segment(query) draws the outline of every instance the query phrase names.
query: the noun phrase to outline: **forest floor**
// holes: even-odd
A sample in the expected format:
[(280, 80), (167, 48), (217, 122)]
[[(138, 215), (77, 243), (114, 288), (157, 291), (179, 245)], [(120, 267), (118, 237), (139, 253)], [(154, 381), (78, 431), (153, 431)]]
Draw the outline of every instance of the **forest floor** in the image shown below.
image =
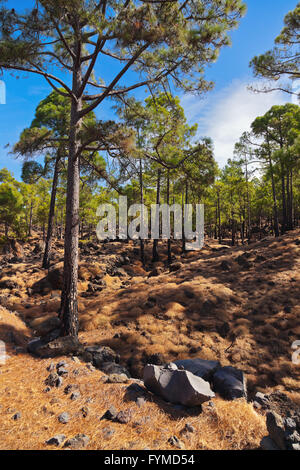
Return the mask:
[[(209, 239), (201, 251), (181, 254), (179, 245), (174, 246), (174, 262), (171, 271), (166, 262), (165, 245), (160, 241), (161, 261), (143, 268), (139, 258), (138, 246), (131, 242), (110, 242), (102, 245), (82, 240), (79, 275), (79, 300), (80, 340), (85, 346), (98, 345), (109, 346), (120, 355), (121, 362), (130, 372), (132, 377), (141, 378), (144, 365), (188, 358), (212, 359), (241, 369), (246, 373), (250, 401), (257, 391), (270, 392), (276, 390), (283, 391), (300, 407), (300, 367), (292, 362), (292, 343), (300, 338), (300, 230), (295, 230), (277, 239), (269, 238), (248, 245), (231, 248)], [(64, 434), (68, 439), (82, 432), (91, 438), (86, 449), (175, 449), (168, 441), (171, 436), (178, 436), (184, 449), (258, 449), (261, 438), (267, 434), (264, 413), (254, 409), (252, 403), (243, 399), (232, 402), (216, 397), (212, 404), (204, 404), (202, 413), (178, 409), (149, 393), (142, 405), (132, 401), (127, 390), (129, 384), (104, 384), (105, 374), (78, 359), (60, 357), (55, 362), (65, 359), (68, 363), (69, 374), (64, 380), (64, 386), (45, 393), (45, 380), (49, 374), (47, 368), (53, 360), (35, 358), (26, 352), (26, 345), (31, 338), (45, 334), (56, 326), (62, 280), (63, 241), (56, 241), (54, 258), (49, 274), (41, 266), (41, 245), (37, 234), (27, 243), (16, 247), (15, 259), (11, 260), (11, 255), (0, 255), (0, 340), (4, 341), (9, 356), (5, 364), (0, 365), (0, 449), (52, 449), (44, 442), (57, 434)], [(128, 422), (122, 424), (100, 419), (111, 405), (130, 414)], [(82, 393), (76, 401), (64, 392), (65, 385), (77, 385)], [(63, 412), (68, 412), (71, 418), (67, 424), (61, 424), (57, 417)], [(187, 423), (196, 428), (194, 433), (182, 432)], [(146, 258), (151, 259), (151, 243), (146, 246)]]

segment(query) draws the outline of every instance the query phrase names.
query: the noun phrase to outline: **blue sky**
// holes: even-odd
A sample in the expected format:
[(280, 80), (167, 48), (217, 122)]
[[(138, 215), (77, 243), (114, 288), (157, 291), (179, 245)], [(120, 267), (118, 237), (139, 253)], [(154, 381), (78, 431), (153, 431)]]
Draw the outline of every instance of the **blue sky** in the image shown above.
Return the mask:
[[(289, 100), (289, 96), (278, 93), (256, 95), (247, 90), (247, 86), (254, 81), (248, 65), (253, 56), (264, 52), (273, 46), (274, 39), (279, 33), (283, 25), (283, 18), (288, 11), (294, 9), (297, 4), (297, 0), (247, 0), (248, 11), (238, 29), (231, 34), (233, 43), (232, 47), (223, 49), (217, 63), (207, 69), (207, 78), (215, 82), (215, 89), (203, 98), (185, 95), (181, 97), (186, 114), (191, 123), (197, 122), (199, 136), (204, 135), (212, 137), (215, 143), (215, 156), (221, 166), (225, 165), (227, 159), (231, 157), (234, 144), (238, 139), (242, 132), (248, 130), (250, 124), (255, 117), (265, 112), (274, 104), (280, 104)], [(5, 81), (6, 87), (6, 104), (0, 104), (0, 168), (5, 167), (13, 171), (15, 177), (20, 178), (21, 163), (9, 154), (9, 148), (7, 144), (12, 145), (17, 141), (21, 131), (30, 125), (36, 106), (51, 90), (43, 78), (32, 75), (25, 77), (21, 74), (12, 74), (5, 72), (1, 79)], [(103, 119), (112, 118), (112, 112), (107, 104), (95, 111), (99, 118)], [(17, 9), (21, 6), (33, 4), (30, 0), (8, 0), (7, 5)], [(111, 65), (105, 61), (106, 72), (104, 78), (110, 79)], [(138, 96), (141, 100), (147, 96), (144, 91), (139, 91)], [(124, 78), (128, 82), (132, 76), (132, 72)]]

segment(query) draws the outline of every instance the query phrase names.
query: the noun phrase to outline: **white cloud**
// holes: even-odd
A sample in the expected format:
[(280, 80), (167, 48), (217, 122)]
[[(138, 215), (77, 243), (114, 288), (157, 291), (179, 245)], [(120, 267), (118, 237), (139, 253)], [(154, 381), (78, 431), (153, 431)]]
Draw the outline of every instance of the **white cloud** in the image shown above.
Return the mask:
[(280, 92), (264, 93), (254, 93), (248, 90), (249, 82), (239, 80), (235, 80), (228, 86), (217, 92), (212, 93), (205, 99), (189, 95), (183, 97), (181, 102), (190, 123), (198, 122), (198, 135), (211, 137), (214, 141), (215, 153), (215, 157), (220, 166), (224, 166), (228, 158), (232, 158), (235, 143), (238, 141), (243, 132), (250, 130), (250, 125), (256, 117), (264, 114), (274, 105), (280, 105), (285, 103), (290, 100), (289, 96)]

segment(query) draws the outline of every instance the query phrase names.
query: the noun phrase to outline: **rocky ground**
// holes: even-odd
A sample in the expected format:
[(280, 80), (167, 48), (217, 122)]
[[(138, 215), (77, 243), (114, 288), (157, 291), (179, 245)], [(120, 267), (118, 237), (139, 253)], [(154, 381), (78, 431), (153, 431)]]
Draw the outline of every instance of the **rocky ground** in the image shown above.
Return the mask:
[[(24, 245), (17, 242), (3, 247), (0, 259), (0, 340), (5, 342), (9, 358), (0, 368), (0, 449), (25, 449), (71, 448), (106, 449), (171, 449), (175, 447), (189, 449), (257, 449), (263, 436), (267, 436), (266, 415), (271, 410), (288, 417), (283, 403), (293, 403), (297, 410), (300, 406), (300, 367), (292, 362), (292, 343), (300, 338), (300, 269), (300, 231), (296, 230), (276, 240), (271, 238), (256, 242), (248, 246), (231, 248), (209, 240), (200, 252), (190, 252), (181, 257), (179, 245), (174, 247), (174, 263), (168, 268), (164, 246), (161, 262), (143, 267), (139, 261), (138, 244), (114, 242), (104, 244), (82, 241), (79, 279), (80, 342), (85, 347), (109, 347), (118, 354), (119, 374), (128, 371), (131, 378), (118, 379), (122, 383), (110, 383), (108, 377), (113, 371), (100, 370), (92, 365), (93, 357), (88, 354), (52, 359), (35, 358), (27, 352), (27, 344), (32, 338), (45, 335), (59, 326), (57, 316), (62, 278), (63, 242), (56, 241), (55, 253), (49, 273), (40, 267), (42, 246), (37, 235)], [(248, 400), (226, 401), (219, 396), (195, 409), (174, 406), (145, 390), (140, 382), (145, 364), (162, 364), (180, 359), (197, 358), (219, 361), (224, 366), (233, 366), (244, 371), (247, 380)], [(268, 406), (257, 402), (256, 392), (272, 393)], [(151, 244), (146, 247), (146, 254), (150, 260)]]

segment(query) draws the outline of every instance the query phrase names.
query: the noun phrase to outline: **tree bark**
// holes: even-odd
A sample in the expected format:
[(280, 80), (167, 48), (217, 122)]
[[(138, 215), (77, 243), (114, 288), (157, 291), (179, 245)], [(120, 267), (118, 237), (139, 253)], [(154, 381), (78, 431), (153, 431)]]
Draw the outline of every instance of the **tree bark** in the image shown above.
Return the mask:
[(287, 226), (287, 207), (286, 200), (285, 175), (284, 166), (282, 162), (281, 165), (281, 174), (282, 194), (282, 221), (281, 234), (283, 234), (286, 232)]
[[(144, 198), (143, 179), (142, 165), (142, 161), (140, 158), (139, 163), (139, 172), (140, 192), (140, 204), (142, 205), (141, 222), (142, 224), (143, 222), (144, 215), (143, 210)], [(142, 265), (145, 266), (145, 256), (144, 241), (141, 237), (140, 240), (140, 253)], [(143, 227), (140, 227), (140, 232), (142, 228)]]
[[(159, 205), (160, 203), (160, 187), (161, 173), (161, 169), (158, 169), (157, 176), (157, 187), (156, 204)], [(153, 241), (153, 254), (152, 261), (155, 262), (159, 261), (159, 257), (157, 248), (158, 244), (158, 240), (156, 239), (154, 240)]]
[[(186, 249), (186, 243), (184, 227), (184, 203), (183, 206), (183, 224), (182, 241), (182, 253), (185, 253)], [(188, 182), (186, 179), (185, 190), (185, 203), (187, 206), (188, 202)]]
[(42, 266), (43, 268), (48, 269), (50, 264), (51, 251), (52, 247), (53, 235), (53, 231), (55, 212), (55, 206), (57, 189), (59, 170), (59, 166), (60, 158), (61, 157), (57, 156), (55, 163), (54, 173), (53, 178), (51, 196), (50, 207), (49, 212), (48, 225), (46, 241), (45, 249)]
[(30, 237), (32, 233), (32, 227), (33, 211), (33, 202), (31, 199), (30, 210), (29, 223), (28, 232), (28, 236)]
[(221, 226), (221, 220), (220, 203), (220, 193), (221, 192), (217, 191), (217, 201), (218, 219), (218, 236), (219, 242), (221, 245), (222, 241)]
[(288, 169), (287, 174), (287, 229), (292, 231), (293, 227), (293, 194), (292, 183), (293, 185), (292, 178), (292, 171)]
[(249, 181), (248, 168), (248, 164), (246, 161), (246, 178), (247, 196), (247, 230), (248, 244), (250, 244), (251, 240), (251, 234), (252, 236), (251, 229), (251, 206), (249, 188)]
[[(171, 264), (172, 260), (171, 245), (171, 231), (173, 230), (170, 230), (169, 239), (168, 237), (167, 246), (168, 264)], [(168, 170), (167, 177), (167, 196), (166, 194), (167, 204), (169, 208), (170, 198), (170, 177), (169, 172)], [(172, 227), (171, 222), (171, 215), (169, 212), (169, 217), (170, 217), (169, 221), (170, 225), (170, 229)]]
[(290, 229), (293, 230), (294, 226), (294, 221), (293, 223), (294, 217), (294, 213), (293, 215), (294, 209), (294, 203), (293, 184), (293, 171), (291, 168), (290, 175)]
[[(62, 321), (61, 335), (77, 338), (78, 334), (78, 304), (77, 300), (78, 290), (77, 286), (78, 278), (78, 265), (79, 251), (78, 247), (79, 235), (79, 200), (80, 178), (80, 164), (79, 147), (80, 147), (79, 132), (82, 124), (82, 120), (79, 114), (82, 108), (82, 97), (72, 98), (71, 107), (70, 134), (69, 139), (69, 150), (67, 178), (66, 216), (65, 239), (64, 247), (65, 251), (64, 258), (64, 282), (61, 301), (60, 317)], [(80, 57), (75, 65), (74, 63), (73, 78), (73, 84), (72, 91), (77, 97), (81, 82), (81, 74)]]
[(278, 211), (276, 189), (274, 177), (273, 165), (272, 163), (271, 156), (269, 156), (269, 163), (271, 179), (272, 184), (273, 204), (274, 224), (274, 229), (275, 237), (279, 237), (279, 230)]

